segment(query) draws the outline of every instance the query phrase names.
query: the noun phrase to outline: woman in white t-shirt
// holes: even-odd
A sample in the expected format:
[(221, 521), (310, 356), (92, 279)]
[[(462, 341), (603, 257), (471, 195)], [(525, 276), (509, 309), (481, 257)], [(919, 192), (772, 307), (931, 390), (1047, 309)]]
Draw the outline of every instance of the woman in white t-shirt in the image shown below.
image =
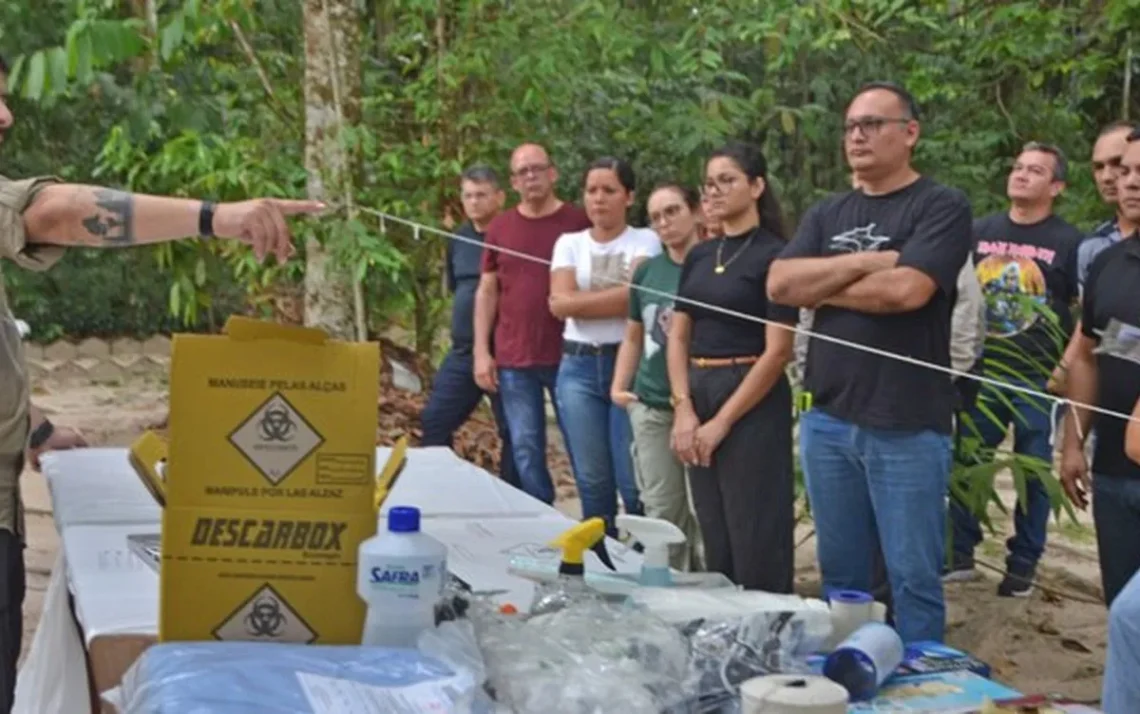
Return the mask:
[(558, 240), (553, 251), (550, 308), (554, 316), (565, 320), (563, 353), (557, 377), (556, 397), (583, 511), (583, 518), (602, 517), (613, 534), (619, 490), (627, 513), (642, 513), (630, 452), (631, 430), (627, 412), (610, 400), (610, 388), (618, 349), (623, 339), (628, 308), (628, 285), (634, 268), (642, 261), (661, 252), (660, 242), (653, 230), (628, 226), (625, 215), (634, 200), (635, 174), (625, 161), (607, 157), (593, 162), (585, 173), (584, 206), (593, 226), (588, 230), (564, 234)]

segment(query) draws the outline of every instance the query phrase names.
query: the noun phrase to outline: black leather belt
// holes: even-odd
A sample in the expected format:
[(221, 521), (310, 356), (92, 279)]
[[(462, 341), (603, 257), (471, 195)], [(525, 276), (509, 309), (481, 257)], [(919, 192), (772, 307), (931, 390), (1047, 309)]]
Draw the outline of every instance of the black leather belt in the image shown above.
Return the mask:
[(616, 354), (619, 348), (620, 344), (596, 344), (565, 340), (563, 342), (563, 354), (574, 356), (595, 356)]

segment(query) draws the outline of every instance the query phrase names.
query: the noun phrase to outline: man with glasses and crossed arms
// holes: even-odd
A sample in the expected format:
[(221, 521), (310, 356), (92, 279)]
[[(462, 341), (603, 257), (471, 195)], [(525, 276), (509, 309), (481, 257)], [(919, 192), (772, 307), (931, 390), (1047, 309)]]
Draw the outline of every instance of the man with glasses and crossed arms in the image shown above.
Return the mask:
[[(945, 556), (946, 497), (950, 473), (952, 416), (957, 397), (947, 373), (812, 337), (808, 348), (805, 382), (812, 404), (799, 421), (802, 458), (817, 534), (817, 550), (826, 593), (838, 589), (871, 590), (876, 546), (881, 543), (894, 601), (897, 628), (904, 641), (943, 640), (946, 614), (940, 570)], [(910, 163), (920, 132), (917, 107), (907, 91), (892, 83), (865, 85), (848, 105), (844, 127), (845, 154), (861, 188), (827, 198), (806, 212), (796, 236), (772, 266), (768, 282), (769, 296), (778, 303), (815, 309), (814, 332), (946, 368), (950, 367), (951, 318), (959, 275), (971, 247), (971, 210), (965, 195), (919, 174)]]
[(555, 404), (555, 380), (562, 353), (562, 321), (554, 318), (546, 307), (550, 292), (550, 268), (555, 243), (562, 234), (589, 229), (591, 221), (580, 207), (560, 200), (553, 190), (559, 174), (543, 147), (529, 142), (516, 148), (511, 157), (511, 187), (521, 196), (519, 205), (496, 216), (486, 229), (481, 275), (476, 294), (474, 321), (474, 371), (476, 383), (487, 393), (500, 393), (519, 480), (527, 493), (549, 504), (554, 502), (555, 492), (546, 459), (546, 424), (544, 391)]

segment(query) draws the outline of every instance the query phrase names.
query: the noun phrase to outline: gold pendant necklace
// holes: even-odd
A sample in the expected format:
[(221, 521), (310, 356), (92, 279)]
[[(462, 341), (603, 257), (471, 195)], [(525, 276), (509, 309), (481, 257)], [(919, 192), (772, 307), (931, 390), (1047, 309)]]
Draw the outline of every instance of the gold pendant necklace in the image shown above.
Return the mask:
[(714, 273), (720, 275), (726, 272), (728, 266), (748, 248), (755, 234), (754, 231), (739, 249), (729, 258), (727, 262), (722, 262), (722, 253), (726, 240), (724, 236), (721, 237), (717, 247), (716, 256), (716, 264), (714, 268)]

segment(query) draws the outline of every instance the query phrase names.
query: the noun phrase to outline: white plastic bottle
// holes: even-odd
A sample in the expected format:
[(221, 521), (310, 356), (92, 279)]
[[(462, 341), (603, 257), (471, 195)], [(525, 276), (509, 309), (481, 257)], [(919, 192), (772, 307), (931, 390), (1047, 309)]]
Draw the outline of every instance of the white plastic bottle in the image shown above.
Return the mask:
[(420, 530), (420, 511), (413, 507), (394, 507), (389, 509), (386, 523), (380, 518), (377, 535), (359, 545), (357, 591), (368, 607), (362, 638), (362, 645), (414, 648), (419, 634), (435, 625), (435, 607), (441, 597), (446, 577), (446, 546)]

